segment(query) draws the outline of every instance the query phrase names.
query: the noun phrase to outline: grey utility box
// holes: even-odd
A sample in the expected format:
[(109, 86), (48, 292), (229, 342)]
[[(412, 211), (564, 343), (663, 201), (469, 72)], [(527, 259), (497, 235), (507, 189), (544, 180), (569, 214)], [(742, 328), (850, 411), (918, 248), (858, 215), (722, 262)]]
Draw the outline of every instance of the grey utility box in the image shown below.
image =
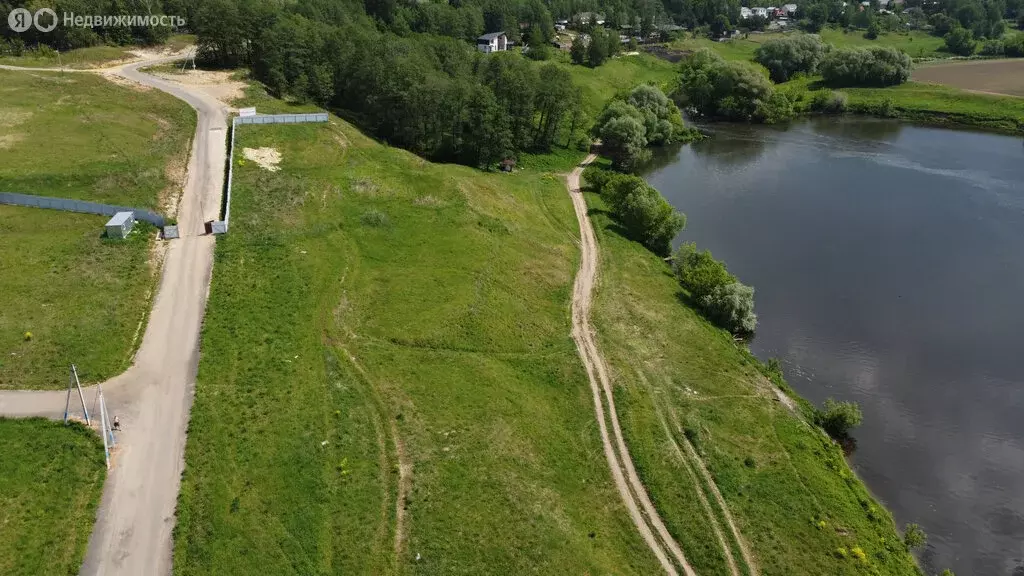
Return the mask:
[(135, 223), (134, 213), (130, 211), (124, 211), (122, 212), (117, 212), (107, 223), (105, 227), (107, 237), (121, 239), (126, 238), (131, 231)]

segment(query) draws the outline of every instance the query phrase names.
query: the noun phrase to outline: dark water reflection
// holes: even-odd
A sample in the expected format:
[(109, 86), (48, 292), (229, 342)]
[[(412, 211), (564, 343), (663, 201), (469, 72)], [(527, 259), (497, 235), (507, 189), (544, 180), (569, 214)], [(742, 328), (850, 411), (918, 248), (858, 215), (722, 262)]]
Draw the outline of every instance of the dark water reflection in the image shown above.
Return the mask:
[(950, 567), (959, 575), (1024, 575), (1024, 345), (1020, 341), (1024, 328), (1024, 147), (1018, 138), (906, 126), (894, 122), (825, 120), (783, 128), (713, 125), (714, 137), (657, 159), (647, 178), (688, 216), (688, 227), (679, 238), (708, 248), (745, 282), (755, 286), (760, 327), (751, 349), (762, 358), (780, 357), (792, 386), (818, 404), (828, 397), (859, 401), (866, 414), (852, 461), (869, 486), (893, 511), (899, 524), (918, 521), (930, 536), (921, 558), (929, 575)]

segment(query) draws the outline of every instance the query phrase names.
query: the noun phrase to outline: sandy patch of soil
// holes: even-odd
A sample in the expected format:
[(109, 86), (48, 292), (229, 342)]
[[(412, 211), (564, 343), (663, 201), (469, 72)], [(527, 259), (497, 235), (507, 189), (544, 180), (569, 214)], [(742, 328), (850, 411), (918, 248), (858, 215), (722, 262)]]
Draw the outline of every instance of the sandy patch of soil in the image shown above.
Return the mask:
[(153, 75), (183, 85), (195, 87), (210, 96), (222, 102), (227, 103), (243, 98), (247, 85), (243, 82), (232, 78), (232, 72), (187, 69), (180, 73), (158, 72)]
[(124, 87), (126, 87), (139, 92), (147, 92), (153, 89), (148, 86), (127, 78), (118, 74), (116, 70), (104, 70), (99, 73), (109, 81)]
[(281, 154), (274, 148), (262, 148), (256, 149), (248, 148), (244, 148), (243, 154), (245, 158), (256, 163), (262, 168), (272, 172), (279, 171), (279, 164), (281, 160)]
[(12, 148), (16, 144), (24, 138), (25, 134), (16, 134), (0, 135), (0, 150), (4, 150)]

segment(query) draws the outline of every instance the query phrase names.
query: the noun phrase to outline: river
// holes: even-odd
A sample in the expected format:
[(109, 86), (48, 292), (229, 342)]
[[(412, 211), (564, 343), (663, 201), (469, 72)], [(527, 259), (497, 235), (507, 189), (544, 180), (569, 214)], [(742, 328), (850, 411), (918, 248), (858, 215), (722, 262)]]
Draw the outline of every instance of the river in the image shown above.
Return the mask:
[(1024, 576), (1024, 290), (1024, 147), (1020, 138), (911, 126), (888, 121), (823, 119), (781, 128), (713, 124), (711, 139), (657, 157), (646, 176), (689, 220), (676, 242), (693, 241), (727, 263), (740, 280), (755, 287), (759, 327), (750, 349), (761, 358), (780, 357), (789, 382), (800, 394), (818, 404), (828, 397), (859, 402), (865, 415), (851, 459), (860, 476), (894, 514), (899, 525), (917, 521), (930, 537), (919, 557), (929, 576), (949, 567), (959, 576)]

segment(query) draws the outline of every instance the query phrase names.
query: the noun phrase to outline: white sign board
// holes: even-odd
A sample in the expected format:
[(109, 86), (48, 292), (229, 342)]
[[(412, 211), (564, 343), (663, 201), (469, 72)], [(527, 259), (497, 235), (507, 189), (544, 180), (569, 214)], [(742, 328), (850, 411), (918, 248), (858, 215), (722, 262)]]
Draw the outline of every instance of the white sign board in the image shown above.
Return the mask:
[(256, 116), (256, 110), (255, 106), (250, 108), (245, 108), (239, 109), (239, 116), (243, 117)]

